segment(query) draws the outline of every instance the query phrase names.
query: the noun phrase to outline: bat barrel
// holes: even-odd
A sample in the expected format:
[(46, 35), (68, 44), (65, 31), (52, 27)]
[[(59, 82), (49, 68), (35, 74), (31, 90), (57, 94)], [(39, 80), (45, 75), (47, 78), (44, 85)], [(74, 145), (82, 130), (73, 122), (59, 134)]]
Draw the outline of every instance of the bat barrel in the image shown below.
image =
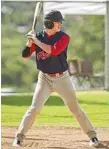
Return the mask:
[(35, 31), (35, 28), (39, 17), (42, 6), (42, 3), (41, 2), (37, 2), (34, 14), (33, 25), (32, 26), (32, 30)]

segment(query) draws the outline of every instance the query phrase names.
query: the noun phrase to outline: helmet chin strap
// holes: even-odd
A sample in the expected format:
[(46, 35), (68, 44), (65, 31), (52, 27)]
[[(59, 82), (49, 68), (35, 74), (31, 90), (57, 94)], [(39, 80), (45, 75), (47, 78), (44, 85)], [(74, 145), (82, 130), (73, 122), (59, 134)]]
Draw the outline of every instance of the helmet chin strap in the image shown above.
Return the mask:
[(52, 29), (49, 29), (45, 28), (46, 33), (49, 35), (54, 35), (56, 33), (60, 31), (60, 29), (56, 31)]

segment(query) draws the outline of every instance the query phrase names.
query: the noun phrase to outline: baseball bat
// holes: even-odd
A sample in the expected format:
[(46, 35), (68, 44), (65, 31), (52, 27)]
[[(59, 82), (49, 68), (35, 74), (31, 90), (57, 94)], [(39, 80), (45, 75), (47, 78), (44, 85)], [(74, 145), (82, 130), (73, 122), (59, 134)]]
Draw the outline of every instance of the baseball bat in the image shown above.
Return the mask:
[(32, 26), (32, 30), (34, 33), (36, 25), (41, 11), (42, 5), (42, 3), (41, 2), (37, 2), (34, 14), (34, 17)]
[(32, 36), (30, 35), (35, 34), (35, 30), (38, 19), (41, 11), (42, 5), (42, 3), (41, 2), (37, 2), (35, 9), (34, 16), (33, 20), (32, 27), (31, 31), (26, 34), (26, 36)]

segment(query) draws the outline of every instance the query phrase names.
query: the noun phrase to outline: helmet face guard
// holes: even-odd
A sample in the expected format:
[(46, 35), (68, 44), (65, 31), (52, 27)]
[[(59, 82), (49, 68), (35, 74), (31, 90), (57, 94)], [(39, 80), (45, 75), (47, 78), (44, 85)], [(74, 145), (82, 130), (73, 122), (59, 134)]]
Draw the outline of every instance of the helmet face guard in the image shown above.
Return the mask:
[[(48, 29), (52, 29), (54, 26), (54, 25), (53, 21), (49, 20), (45, 20), (44, 22), (44, 26)], [(59, 22), (62, 24), (62, 22), (60, 20)]]
[(54, 27), (54, 23), (50, 20), (46, 20), (45, 19), (44, 24), (47, 29), (52, 29)]

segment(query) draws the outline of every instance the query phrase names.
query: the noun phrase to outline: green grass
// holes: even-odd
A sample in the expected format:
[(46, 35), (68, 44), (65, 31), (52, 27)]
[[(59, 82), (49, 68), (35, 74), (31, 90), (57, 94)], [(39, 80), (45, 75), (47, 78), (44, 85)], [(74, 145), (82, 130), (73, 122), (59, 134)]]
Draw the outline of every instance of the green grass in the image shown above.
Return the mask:
[[(109, 127), (109, 92), (103, 91), (91, 91), (89, 92), (77, 92), (77, 96), (80, 104), (83, 109), (88, 115), (91, 121), (95, 127)], [(52, 94), (46, 103), (41, 113), (36, 119), (34, 124), (35, 126), (40, 125), (68, 125), (72, 126), (77, 127), (79, 126), (77, 122), (68, 109), (64, 104), (60, 97), (55, 93), (53, 94)], [(2, 97), (1, 103), (2, 103), (1, 111), (2, 113), (2, 126), (17, 126), (19, 125), (24, 113), (25, 113), (31, 103), (32, 95), (33, 94), (22, 94), (19, 96), (14, 96)]]

